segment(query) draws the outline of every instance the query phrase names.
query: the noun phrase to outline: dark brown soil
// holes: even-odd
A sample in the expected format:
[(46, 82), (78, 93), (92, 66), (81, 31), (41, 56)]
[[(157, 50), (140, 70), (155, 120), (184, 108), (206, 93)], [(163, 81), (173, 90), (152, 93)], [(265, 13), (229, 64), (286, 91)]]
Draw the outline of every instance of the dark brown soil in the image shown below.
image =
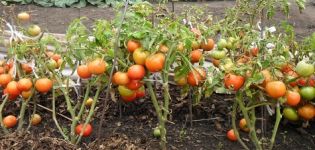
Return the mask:
[[(67, 150), (80, 148), (85, 149), (146, 149), (150, 150), (159, 148), (159, 140), (153, 137), (152, 133), (152, 129), (156, 127), (157, 121), (154, 110), (149, 99), (144, 99), (131, 104), (117, 103), (111, 102), (106, 115), (106, 121), (102, 129), (101, 138), (96, 140), (96, 130), (98, 126), (100, 118), (100, 110), (97, 112), (93, 121), (94, 133), (90, 138), (84, 138), (82, 144), (77, 147), (64, 141), (58, 132), (51, 118), (51, 113), (38, 107), (38, 111), (44, 118), (43, 123), (36, 127), (32, 127), (30, 133), (26, 133), (20, 134), (14, 133), (4, 136), (0, 136), (0, 149), (67, 149)], [(182, 150), (199, 149), (208, 149), (208, 150), (221, 149), (232, 150), (243, 149), (237, 142), (231, 142), (227, 140), (225, 135), (227, 130), (231, 128), (231, 118), (230, 113), (233, 100), (227, 95), (215, 95), (208, 99), (203, 99), (201, 104), (193, 108), (193, 125), (191, 128), (188, 117), (188, 102), (185, 100), (180, 101), (176, 100), (176, 94), (174, 94), (172, 104), (172, 118), (168, 124), (168, 141), (169, 149), (178, 149)], [(111, 8), (97, 8), (90, 6), (81, 9), (73, 8), (44, 8), (32, 5), (19, 5), (14, 7), (0, 6), (0, 16), (11, 17), (15, 13), (21, 11), (31, 11), (36, 16), (32, 18), (33, 22), (47, 29), (47, 31), (55, 33), (65, 33), (66, 28), (73, 19), (84, 16), (88, 18), (87, 24), (91, 25), (94, 20), (99, 18), (112, 19), (115, 11)], [(314, 122), (310, 122), (311, 126), (307, 129), (301, 128), (301, 122), (294, 124), (288, 122), (281, 124), (276, 141), (275, 148), (279, 150), (288, 149), (292, 150), (299, 149), (315, 149), (315, 126)], [(289, 20), (295, 27), (298, 36), (306, 36), (315, 31), (315, 8), (310, 2), (301, 15), (296, 8), (293, 8)], [(227, 1), (226, 2), (190, 3), (176, 3), (175, 8), (175, 12), (181, 12), (184, 5), (191, 5), (206, 6), (213, 15), (223, 16), (224, 9), (233, 6), (233, 2)], [(272, 130), (272, 125), (274, 118), (269, 118), (266, 123), (267, 128), (264, 134), (269, 137)], [(42, 102), (46, 107), (50, 108), (50, 100), (42, 96)], [(284, 17), (278, 13), (273, 24), (279, 24), (278, 19)], [(241, 133), (243, 138), (250, 145), (249, 139), (245, 133)], [(59, 118), (64, 127), (70, 123)], [(11, 109), (8, 113), (16, 112), (19, 110)], [(67, 114), (60, 110), (60, 113)], [(9, 12), (12, 7), (13, 12)], [(260, 129), (259, 125), (256, 129)]]

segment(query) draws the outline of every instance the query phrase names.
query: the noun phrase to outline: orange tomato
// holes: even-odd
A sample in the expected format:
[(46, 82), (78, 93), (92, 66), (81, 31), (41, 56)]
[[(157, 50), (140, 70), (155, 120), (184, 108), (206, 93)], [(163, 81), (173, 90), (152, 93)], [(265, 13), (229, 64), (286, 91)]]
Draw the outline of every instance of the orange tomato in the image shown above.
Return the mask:
[(6, 73), (4, 72), (6, 71), (4, 67), (0, 67), (0, 74)]
[(14, 127), (17, 123), (17, 118), (16, 117), (12, 115), (10, 115), (6, 116), (3, 120), (3, 123), (6, 128), (10, 128)]
[(141, 65), (131, 65), (133, 66), (129, 67), (127, 74), (129, 78), (129, 79), (134, 80), (141, 80), (145, 75), (145, 68)]
[(42, 120), (42, 117), (38, 114), (34, 114), (33, 116), (32, 114), (31, 120), (31, 124), (35, 126), (39, 124)]
[(83, 79), (86, 79), (91, 77), (92, 75), (89, 71), (89, 69), (87, 65), (80, 65), (79, 67), (78, 65), (77, 72), (78, 76)]
[(225, 74), (224, 80), (224, 84), (227, 89), (233, 89), (235, 91), (239, 90), (243, 85), (245, 81), (245, 78), (242, 76), (231, 74), (227, 74), (226, 76)]
[(9, 74), (1, 74), (0, 77), (0, 85), (4, 87), (12, 80), (12, 76)]
[(201, 44), (201, 48), (205, 51), (211, 51), (214, 47), (215, 43), (213, 39), (210, 38), (206, 40), (208, 41), (206, 42), (203, 41)]
[(28, 91), (32, 88), (33, 84), (31, 80), (32, 79), (27, 78), (23, 78), (19, 80), (18, 83), (17, 88), (21, 91)]
[(30, 91), (22, 91), (21, 96), (26, 100), (31, 96), (32, 92), (32, 90), (28, 90)]
[(285, 84), (281, 81), (270, 81), (272, 82), (268, 82), (266, 85), (265, 89), (268, 95), (273, 98), (276, 99), (277, 99), (285, 95), (286, 93), (286, 88)]
[(35, 83), (35, 86), (36, 90), (42, 93), (46, 93), (53, 87), (53, 83), (50, 79), (46, 78), (40, 78), (42, 79), (38, 79)]
[(169, 49), (166, 45), (162, 44), (159, 46), (159, 51), (164, 52), (162, 53), (167, 53)]
[(299, 108), (298, 109), (298, 115), (304, 119), (305, 120), (312, 120), (310, 119), (314, 118), (315, 112), (314, 113), (315, 109), (314, 106), (311, 104), (307, 104)]
[(244, 131), (245, 132), (249, 132), (249, 128), (247, 126), (246, 119), (244, 118), (242, 118), (239, 123), (239, 125), (240, 129)]
[(288, 104), (290, 106), (297, 106), (299, 103), (301, 99), (301, 97), (299, 93), (294, 91), (288, 91), (286, 95), (286, 100), (287, 98), (286, 104)]
[(141, 47), (141, 44), (137, 41), (133, 40), (129, 40), (127, 43), (127, 49), (129, 52), (133, 52), (137, 49)]
[(82, 134), (83, 137), (87, 137), (91, 134), (93, 129), (92, 128), (91, 124), (87, 124), (85, 128), (84, 127), (84, 131), (81, 130), (83, 130), (84, 124), (78, 124), (80, 125), (76, 126), (75, 131), (77, 135), (80, 135), (82, 131), (83, 132), (83, 136)]
[(196, 63), (200, 61), (203, 56), (201, 51), (198, 49), (191, 51), (190, 56), (190, 58), (192, 63)]
[(227, 138), (231, 141), (237, 141), (237, 138), (233, 129), (232, 129), (228, 131), (227, 134)]
[(132, 57), (133, 55), (133, 60), (134, 60), (136, 64), (140, 65), (144, 65), (145, 63), (146, 58), (151, 54), (147, 51), (145, 51), (140, 48), (134, 51)]
[(20, 94), (20, 90), (18, 88), (18, 83), (16, 81), (13, 81), (9, 82), (6, 88), (9, 95), (19, 95)]
[(97, 59), (96, 59), (88, 63), (88, 71), (92, 74), (99, 75), (104, 73), (106, 69), (106, 65), (107, 66), (105, 61), (99, 58)]
[(165, 55), (161, 53), (156, 53), (158, 54), (154, 54), (147, 57), (145, 61), (145, 65), (147, 69), (151, 72), (158, 72), (162, 70), (164, 66), (165, 56)]
[(61, 55), (57, 54), (53, 54), (51, 58), (57, 62), (58, 62), (59, 59), (61, 59)]
[(26, 64), (21, 64), (22, 69), (26, 74), (27, 72), (27, 74), (32, 72), (32, 67), (30, 65)]
[(196, 69), (189, 72), (187, 76), (187, 81), (189, 85), (193, 86), (197, 86), (201, 84), (202, 82), (206, 77), (206, 71), (204, 69), (200, 68), (196, 68)]
[(130, 81), (130, 80), (127, 73), (123, 72), (119, 72), (121, 71), (114, 73), (113, 78), (113, 80), (112, 80), (114, 84), (121, 85), (125, 85), (129, 83)]

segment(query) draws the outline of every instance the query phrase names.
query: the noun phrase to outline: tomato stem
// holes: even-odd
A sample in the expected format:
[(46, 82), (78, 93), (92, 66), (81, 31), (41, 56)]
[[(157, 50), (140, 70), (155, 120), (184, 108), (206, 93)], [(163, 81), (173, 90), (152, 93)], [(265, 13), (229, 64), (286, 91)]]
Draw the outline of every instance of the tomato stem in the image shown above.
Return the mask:
[(9, 97), (8, 93), (5, 97), (5, 98), (1, 104), (0, 107), (0, 118), (1, 126), (5, 134), (9, 133), (7, 129), (4, 125), (2, 120), (3, 120), (2, 112), (5, 104), (6, 104), (7, 101)]
[(235, 134), (237, 138), (239, 143), (243, 146), (244, 149), (249, 150), (248, 146), (244, 143), (242, 139), (240, 138), (239, 133), (236, 126), (236, 121), (237, 107), (237, 103), (238, 105), (237, 101), (234, 101), (234, 103), (232, 109), (232, 127)]
[(273, 147), (275, 140), (275, 139), (277, 132), (282, 116), (280, 110), (280, 105), (279, 100), (276, 106), (276, 120), (273, 130), (271, 139), (271, 143), (269, 149), (271, 150)]
[(65, 140), (69, 140), (69, 137), (65, 134), (63, 130), (60, 126), (57, 120), (56, 115), (56, 110), (55, 103), (56, 99), (55, 94), (55, 89), (53, 89), (52, 92), (52, 97), (53, 95), (52, 100), (52, 116), (55, 123), (60, 133), (61, 133)]
[(26, 109), (26, 107), (28, 104), (30, 100), (31, 99), (34, 92), (34, 89), (32, 89), (32, 93), (26, 100), (22, 100), (22, 104), (19, 117), (19, 121), (17, 130), (20, 131), (22, 128), (24, 121), (24, 117)]

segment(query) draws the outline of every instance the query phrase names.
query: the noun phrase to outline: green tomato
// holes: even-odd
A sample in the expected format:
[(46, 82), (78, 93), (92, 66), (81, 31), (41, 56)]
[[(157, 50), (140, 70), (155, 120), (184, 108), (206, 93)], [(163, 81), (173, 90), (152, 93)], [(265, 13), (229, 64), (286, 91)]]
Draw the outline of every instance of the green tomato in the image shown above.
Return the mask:
[(123, 96), (128, 97), (134, 95), (134, 91), (127, 88), (127, 87), (120, 85), (119, 87), (118, 85), (118, 90), (120, 95)]
[(228, 44), (226, 40), (224, 39), (220, 39), (217, 46), (218, 46), (218, 50), (222, 50), (227, 47)]
[(297, 121), (299, 118), (296, 110), (290, 107), (287, 107), (283, 109), (283, 116), (287, 119), (291, 121)]
[(154, 127), (153, 133), (154, 137), (159, 138), (161, 134), (160, 130), (157, 126), (155, 129)]
[(313, 100), (315, 97), (315, 88), (313, 87), (302, 87), (300, 90), (300, 92), (302, 99), (307, 100)]
[(34, 36), (36, 36), (40, 34), (41, 32), (41, 28), (37, 25), (31, 25), (28, 29), (27, 31), (29, 35)]
[(51, 70), (53, 70), (57, 68), (58, 66), (57, 62), (56, 61), (51, 59), (51, 60), (48, 61), (47, 67)]
[(222, 51), (215, 50), (211, 52), (210, 55), (212, 58), (220, 60), (221, 59), (225, 58), (226, 56), (226, 51), (222, 50), (224, 51)]
[(309, 64), (304, 61), (300, 61), (297, 65), (295, 69), (298, 74), (303, 77), (307, 77), (313, 74), (315, 69), (313, 64)]

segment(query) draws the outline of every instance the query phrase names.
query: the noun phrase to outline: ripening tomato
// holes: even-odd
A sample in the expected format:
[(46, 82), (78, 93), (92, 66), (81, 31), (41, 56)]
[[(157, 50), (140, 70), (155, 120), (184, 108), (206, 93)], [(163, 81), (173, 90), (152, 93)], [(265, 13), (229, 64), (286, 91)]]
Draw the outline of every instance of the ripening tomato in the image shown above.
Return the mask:
[(283, 110), (283, 116), (287, 119), (291, 121), (297, 121), (299, 119), (298, 114), (296, 110), (290, 107), (285, 107)]
[(51, 59), (47, 62), (47, 66), (50, 70), (54, 70), (57, 69), (58, 65), (56, 61), (52, 59)]
[(144, 65), (145, 63), (146, 58), (151, 54), (149, 52), (144, 50), (140, 48), (138, 49), (136, 49), (133, 53), (133, 60), (134, 60), (136, 64), (140, 65)]
[(20, 12), (17, 17), (19, 17), (17, 18), (21, 21), (29, 21), (30, 19), (30, 14), (26, 12)]
[(200, 49), (200, 45), (197, 41), (193, 41), (192, 44), (192, 50)]
[(37, 25), (33, 25), (29, 26), (27, 31), (30, 36), (38, 36), (41, 32), (41, 28)]
[(77, 67), (77, 73), (80, 78), (85, 79), (89, 78), (93, 75), (89, 72), (88, 66), (86, 65), (81, 65)]
[(281, 81), (270, 81), (272, 82), (268, 82), (266, 85), (265, 89), (268, 95), (273, 98), (276, 99), (277, 99), (285, 95), (286, 91), (286, 87), (285, 84)]
[(219, 67), (220, 63), (220, 60), (212, 58), (211, 59), (212, 64), (216, 67)]
[(143, 84), (140, 80), (131, 80), (128, 84), (124, 85), (129, 89), (132, 90), (136, 90), (140, 88)]
[(53, 83), (50, 79), (46, 78), (42, 78), (38, 79), (35, 83), (35, 86), (36, 90), (42, 93), (46, 93), (53, 87)]
[(90, 107), (92, 106), (93, 100), (92, 98), (88, 98), (85, 103), (85, 106)]
[(300, 92), (300, 94), (303, 100), (307, 100), (309, 101), (314, 99), (315, 97), (315, 88), (310, 86), (306, 86), (308, 87), (302, 87), (299, 92)]
[(189, 85), (193, 86), (197, 86), (201, 84), (204, 79), (205, 81), (206, 75), (206, 71), (204, 69), (200, 68), (197, 68), (193, 70), (188, 73), (187, 77), (187, 81)]
[(258, 47), (254, 47), (252, 48), (251, 49), (251, 55), (257, 57), (259, 52), (259, 48)]
[(307, 63), (304, 61), (300, 61), (296, 66), (295, 70), (299, 75), (303, 77), (307, 77), (313, 74), (315, 70), (314, 65), (312, 64)]
[(61, 59), (61, 55), (57, 54), (53, 54), (51, 58), (57, 62), (58, 62), (59, 59)]
[(114, 73), (112, 81), (114, 84), (121, 85), (125, 85), (129, 83), (130, 81), (130, 80), (127, 73), (118, 71), (119, 72)]
[(31, 124), (35, 126), (39, 124), (42, 120), (42, 117), (38, 114), (34, 114), (33, 116), (32, 114), (31, 120)]
[(32, 79), (27, 78), (23, 78), (19, 80), (18, 83), (17, 88), (21, 91), (28, 91), (32, 88), (33, 84), (31, 80)]
[(228, 44), (229, 43), (225, 40), (227, 39), (220, 39), (217, 45), (218, 49), (219, 50), (223, 50), (221, 49), (227, 48)]
[(19, 95), (20, 94), (20, 90), (18, 88), (18, 83), (16, 81), (13, 81), (9, 82), (6, 88), (9, 95)]
[(105, 61), (99, 58), (97, 59), (96, 59), (88, 63), (88, 71), (92, 74), (99, 75), (104, 73), (106, 69), (106, 65), (107, 66)]
[(183, 52), (185, 48), (184, 49), (184, 45), (181, 41), (179, 44), (178, 42), (177, 49), (178, 51)]
[(215, 43), (213, 39), (209, 38), (208, 38), (206, 42), (202, 41), (201, 45), (201, 49), (203, 49), (205, 51), (211, 51), (214, 47)]
[(137, 49), (141, 47), (141, 44), (137, 41), (133, 40), (129, 40), (127, 43), (127, 49), (129, 52), (133, 52)]
[(314, 106), (311, 104), (307, 104), (303, 106), (299, 108), (298, 107), (298, 112), (299, 116), (303, 118), (305, 120), (312, 120), (310, 119), (314, 118), (315, 112), (314, 113), (315, 109)]
[(9, 115), (5, 117), (2, 122), (3, 122), (3, 123), (6, 128), (10, 128), (14, 127), (17, 123), (17, 118), (16, 117), (12, 115)]
[(307, 79), (303, 78), (301, 78), (297, 80), (297, 84), (300, 86), (306, 86), (307, 84)]
[(127, 87), (121, 85), (119, 86), (118, 87), (118, 91), (121, 96), (126, 96), (127, 97), (131, 96), (135, 94), (135, 91), (132, 90), (127, 88)]
[(158, 72), (162, 70), (164, 66), (165, 59), (165, 55), (161, 53), (156, 53), (158, 54), (154, 54), (147, 57), (145, 61), (145, 65), (148, 70), (153, 73), (156, 72)]
[(233, 129), (232, 129), (228, 131), (227, 134), (227, 138), (231, 141), (237, 141), (237, 138)]
[(146, 71), (145, 73), (145, 68), (141, 65), (133, 65), (129, 67), (127, 74), (129, 78), (129, 79), (134, 80), (139, 80), (143, 79), (143, 76), (144, 78)]
[(301, 97), (299, 93), (294, 91), (288, 91), (286, 95), (286, 100), (287, 98), (286, 104), (288, 104), (290, 106), (297, 106), (299, 103), (301, 99)]
[(183, 76), (179, 77), (176, 77), (174, 78), (176, 85), (181, 86), (183, 86), (187, 84), (187, 77)]
[(218, 60), (222, 59), (226, 57), (226, 51), (222, 50), (213, 50), (210, 54), (211, 57)]
[(146, 87), (142, 86), (136, 91), (136, 98), (141, 98), (145, 96), (145, 88)]
[(32, 72), (33, 71), (31, 66), (28, 64), (21, 64), (22, 70), (27, 74)]
[(190, 55), (190, 59), (192, 63), (196, 63), (200, 61), (203, 56), (201, 51), (198, 49), (191, 51)]
[(6, 73), (4, 72), (6, 71), (4, 67), (0, 67), (0, 74)]
[(242, 118), (239, 123), (239, 126), (241, 130), (245, 132), (249, 132), (249, 128), (247, 126), (246, 119), (244, 118)]
[(291, 71), (293, 71), (293, 66), (290, 64), (286, 63), (281, 66), (281, 70), (283, 73), (287, 73)]
[(311, 76), (308, 81), (308, 85), (310, 86), (315, 87), (315, 76)]
[[(89, 124), (86, 124), (85, 129), (84, 126), (84, 124), (80, 124), (76, 126), (76, 131), (75, 131), (77, 135), (80, 135), (82, 131), (83, 134), (81, 135), (84, 137), (89, 137), (87, 136), (91, 135), (93, 129), (92, 128), (91, 124), (87, 123)], [(84, 129), (83, 131), (83, 127)]]
[(167, 53), (169, 49), (166, 45), (162, 44), (159, 46), (159, 51), (163, 53)]
[(22, 90), (21, 95), (24, 99), (25, 100), (27, 100), (31, 95), (32, 94), (32, 90), (28, 90), (30, 91), (23, 91)]
[(125, 102), (133, 102), (135, 99), (136, 101), (137, 95), (135, 91), (132, 95), (128, 96), (121, 96), (122, 100)]
[(3, 88), (4, 87), (12, 80), (12, 76), (9, 74), (1, 74), (0, 77), (0, 84)]
[(224, 80), (224, 84), (227, 89), (233, 89), (234, 91), (238, 91), (243, 85), (245, 81), (245, 78), (243, 76), (231, 74), (227, 74), (226, 76), (225, 74)]

